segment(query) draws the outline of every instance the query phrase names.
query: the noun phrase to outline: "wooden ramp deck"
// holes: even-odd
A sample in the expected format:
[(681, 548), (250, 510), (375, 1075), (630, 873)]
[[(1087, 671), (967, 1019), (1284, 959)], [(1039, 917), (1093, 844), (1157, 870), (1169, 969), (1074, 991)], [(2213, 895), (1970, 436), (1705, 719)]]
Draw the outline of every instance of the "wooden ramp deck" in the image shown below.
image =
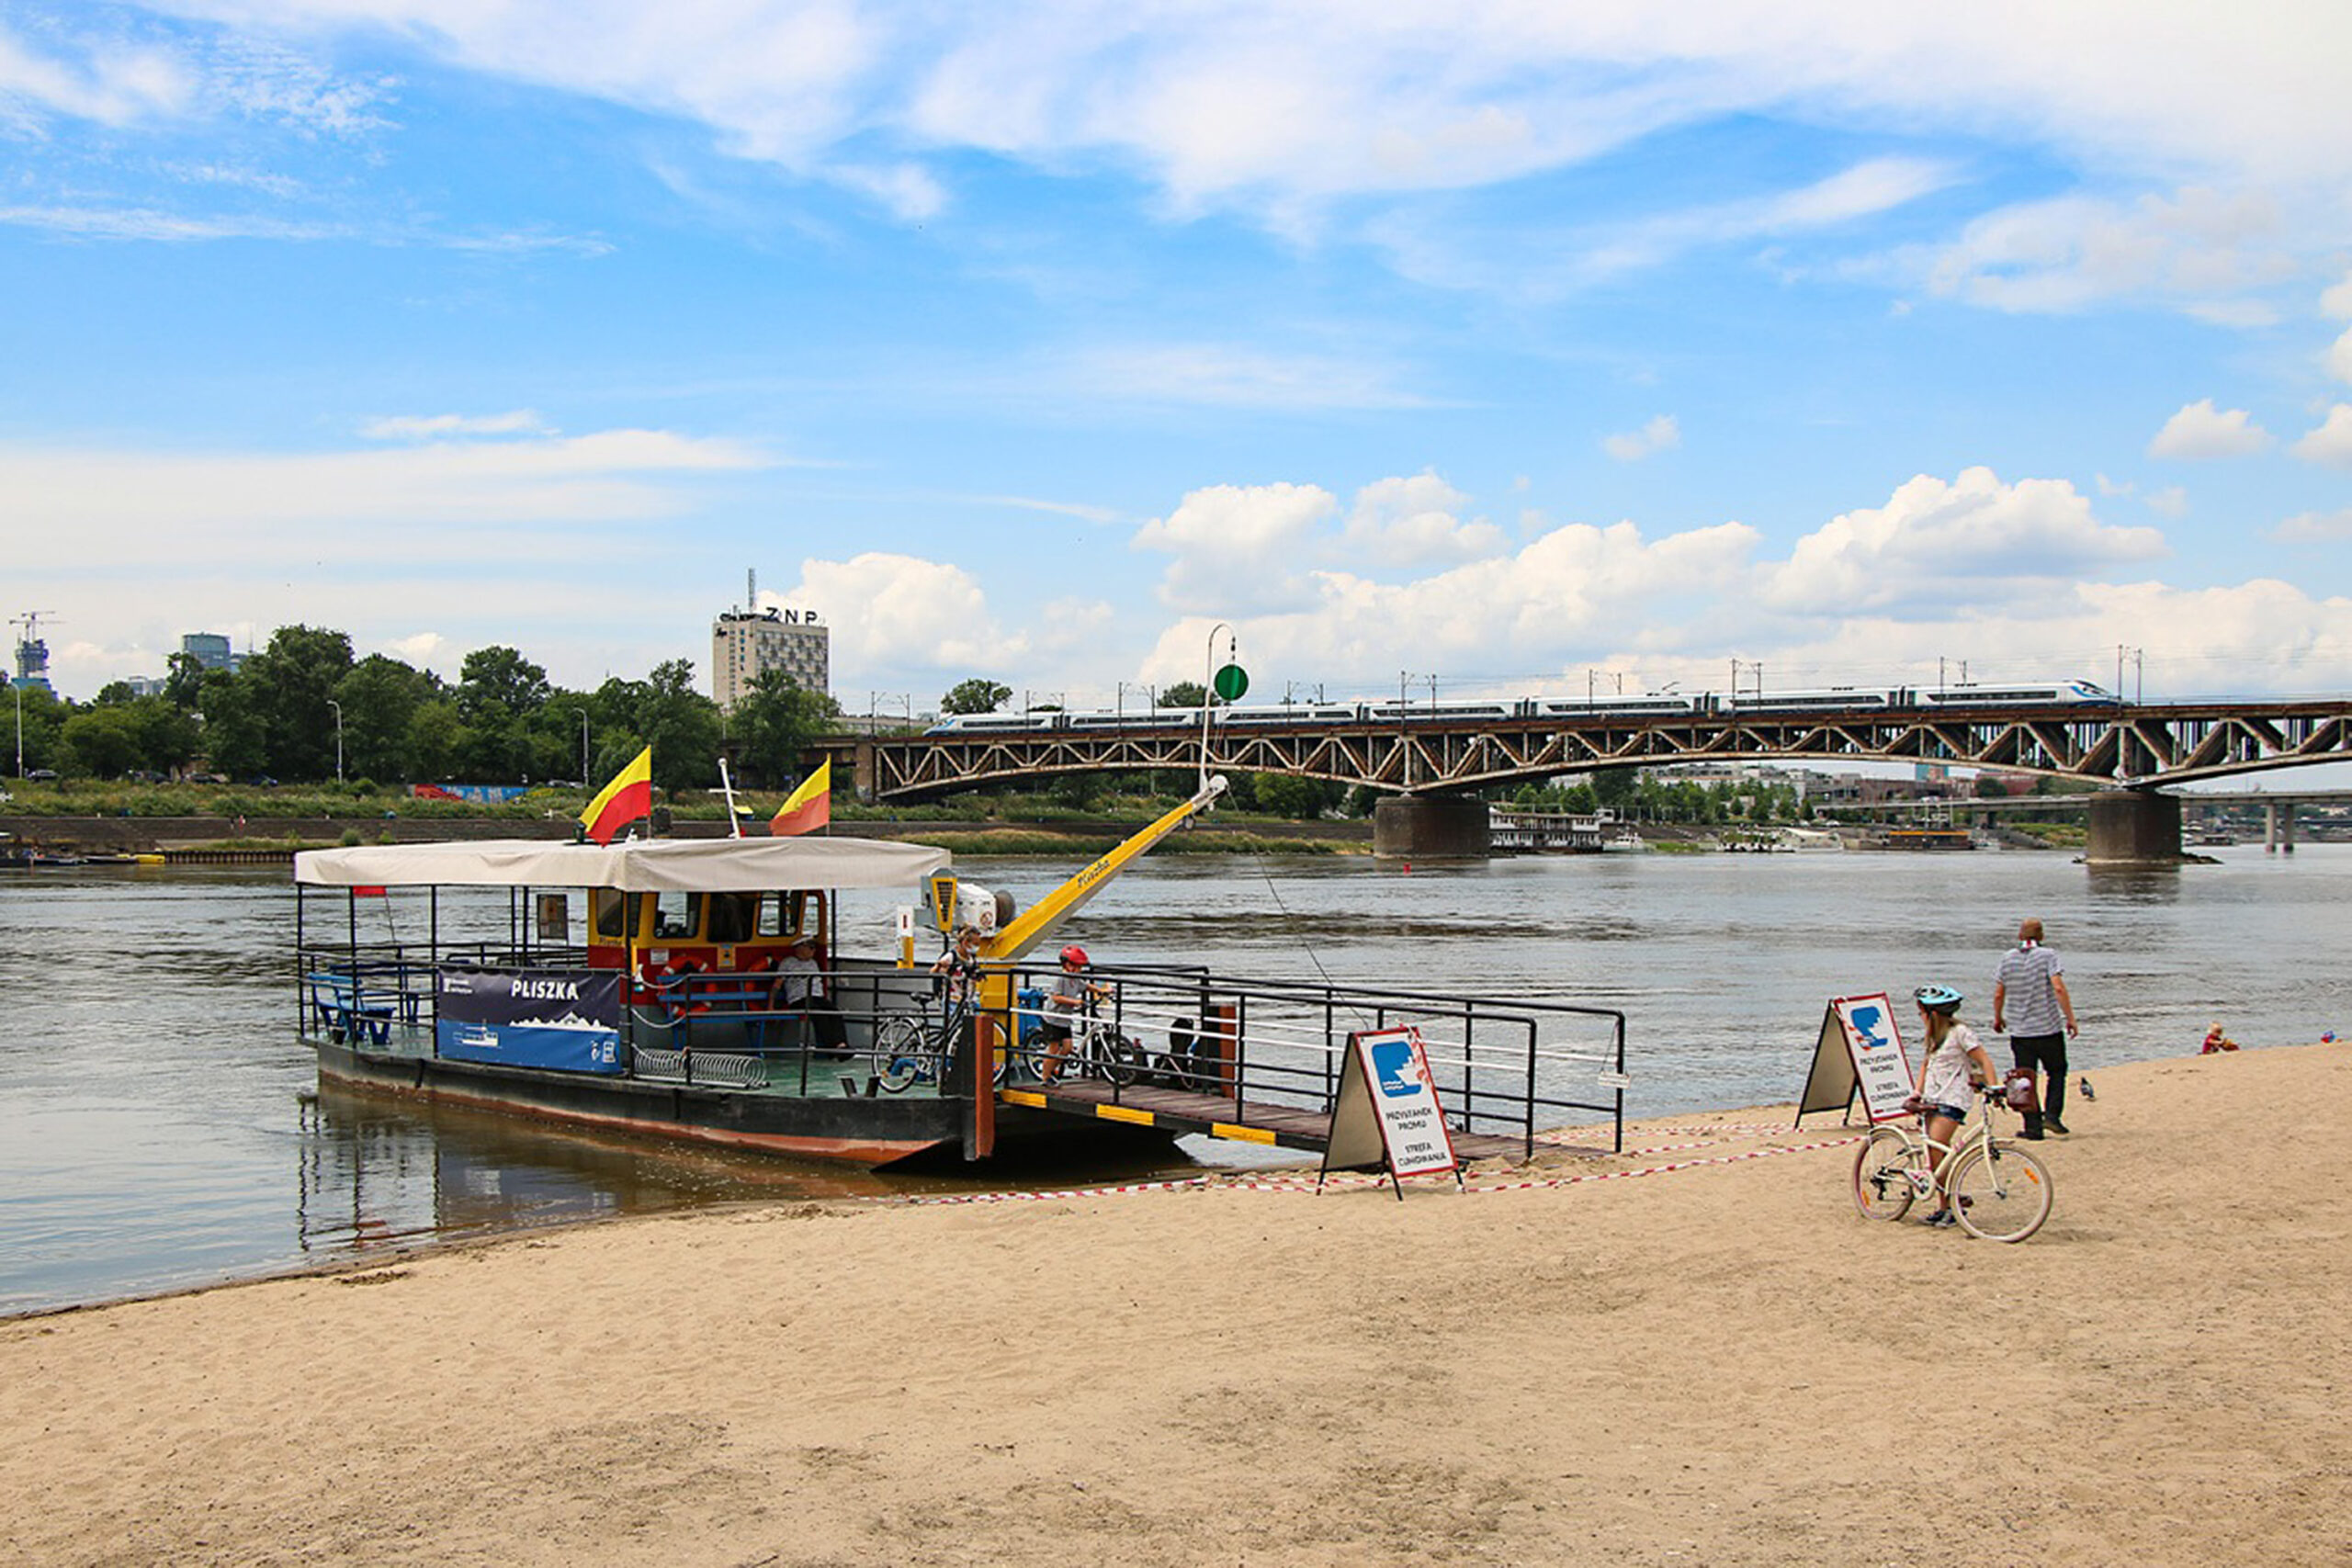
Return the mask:
[[(1002, 1102), (1068, 1115), (1111, 1121), (1320, 1154), (1328, 1148), (1331, 1119), (1329, 1112), (1269, 1102), (1141, 1084), (1120, 1089), (1102, 1079), (1072, 1077), (1050, 1085), (1034, 1084), (1000, 1089)], [(1464, 1163), (1486, 1159), (1521, 1160), (1528, 1153), (1524, 1135), (1455, 1132), (1452, 1136), (1456, 1153)], [(1571, 1151), (1606, 1155), (1604, 1148)]]

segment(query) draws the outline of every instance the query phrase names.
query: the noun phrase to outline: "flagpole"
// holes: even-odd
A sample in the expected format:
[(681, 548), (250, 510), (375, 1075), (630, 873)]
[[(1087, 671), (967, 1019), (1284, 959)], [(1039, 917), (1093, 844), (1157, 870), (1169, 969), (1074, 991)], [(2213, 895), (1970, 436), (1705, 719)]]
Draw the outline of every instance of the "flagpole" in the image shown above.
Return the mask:
[(721, 776), (722, 790), (728, 812), (730, 838), (742, 838), (741, 826), (737, 812), (726, 758), (722, 755), (718, 760), (718, 769)]

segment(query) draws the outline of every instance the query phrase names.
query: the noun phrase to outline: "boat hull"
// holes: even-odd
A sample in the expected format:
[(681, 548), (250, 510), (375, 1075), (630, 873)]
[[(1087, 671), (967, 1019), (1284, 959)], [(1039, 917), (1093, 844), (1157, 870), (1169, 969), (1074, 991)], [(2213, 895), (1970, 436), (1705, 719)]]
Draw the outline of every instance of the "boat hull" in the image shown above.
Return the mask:
[(741, 1150), (878, 1166), (945, 1145), (961, 1148), (965, 1109), (960, 1102), (926, 1096), (803, 1097), (635, 1078), (508, 1066), (358, 1049), (345, 1043), (314, 1040), (320, 1076), (336, 1082), (413, 1098), (497, 1110), (613, 1132), (670, 1138)]

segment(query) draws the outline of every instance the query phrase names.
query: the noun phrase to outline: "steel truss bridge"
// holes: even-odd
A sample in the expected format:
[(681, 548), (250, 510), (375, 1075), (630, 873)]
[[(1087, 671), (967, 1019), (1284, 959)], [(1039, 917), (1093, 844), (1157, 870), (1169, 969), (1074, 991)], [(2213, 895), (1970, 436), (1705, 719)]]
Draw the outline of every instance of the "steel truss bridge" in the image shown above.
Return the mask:
[[(1207, 755), (1212, 771), (1289, 774), (1408, 794), (1461, 792), (1599, 768), (1778, 760), (1930, 763), (2053, 774), (2142, 789), (2316, 762), (2352, 761), (2352, 698), (2286, 702), (2222, 699), (2141, 705), (1941, 708), (1815, 708), (1800, 711), (1563, 718), (1210, 725)], [(827, 744), (836, 755), (854, 760), (862, 793), (879, 799), (906, 799), (1082, 772), (1196, 771), (1202, 763), (1203, 736), (1198, 722), (1101, 731), (1073, 728), (874, 739), (839, 737)]]

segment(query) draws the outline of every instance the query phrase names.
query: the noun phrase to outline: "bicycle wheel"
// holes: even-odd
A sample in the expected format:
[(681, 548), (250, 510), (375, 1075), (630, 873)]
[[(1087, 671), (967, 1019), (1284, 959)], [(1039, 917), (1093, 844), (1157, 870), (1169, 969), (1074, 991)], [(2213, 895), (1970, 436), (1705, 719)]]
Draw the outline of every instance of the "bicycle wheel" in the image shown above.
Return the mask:
[(1972, 1235), (1986, 1240), (2013, 1243), (2023, 1241), (2038, 1230), (2051, 1212), (2054, 1192), (2051, 1175), (2039, 1158), (2030, 1152), (1996, 1144), (1989, 1149), (1973, 1148), (1956, 1157), (1947, 1186), (1957, 1209), (1959, 1224)]
[(1858, 1153), (1853, 1168), (1851, 1193), (1856, 1208), (1866, 1219), (1897, 1221), (1908, 1211), (1916, 1194), (1914, 1171), (1925, 1170), (1918, 1145), (1901, 1129), (1883, 1125), (1872, 1131)]
[(922, 1066), (925, 1043), (920, 1025), (911, 1018), (900, 1016), (884, 1020), (876, 1029), (873, 1049), (876, 1076), (880, 1088), (894, 1094), (902, 1091), (916, 1081)]
[(1089, 1053), (1100, 1062), (1102, 1075), (1118, 1087), (1131, 1087), (1137, 1081), (1142, 1070), (1140, 1054), (1110, 1025), (1096, 1026), (1089, 1043)]

